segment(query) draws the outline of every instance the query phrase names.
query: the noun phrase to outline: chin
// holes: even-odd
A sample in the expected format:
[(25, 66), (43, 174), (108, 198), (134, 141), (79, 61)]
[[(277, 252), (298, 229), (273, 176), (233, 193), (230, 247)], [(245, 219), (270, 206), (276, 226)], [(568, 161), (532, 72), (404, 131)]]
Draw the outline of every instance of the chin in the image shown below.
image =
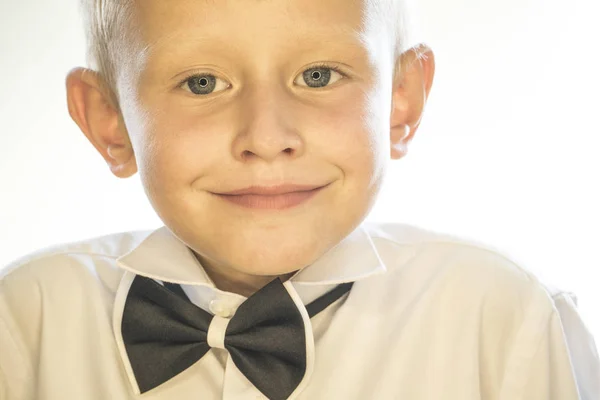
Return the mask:
[(264, 254), (249, 256), (242, 260), (236, 260), (234, 265), (238, 265), (238, 270), (249, 274), (261, 276), (274, 276), (287, 274), (305, 267), (313, 262), (316, 257), (311, 257), (315, 252), (304, 251), (300, 256), (293, 256), (288, 252)]

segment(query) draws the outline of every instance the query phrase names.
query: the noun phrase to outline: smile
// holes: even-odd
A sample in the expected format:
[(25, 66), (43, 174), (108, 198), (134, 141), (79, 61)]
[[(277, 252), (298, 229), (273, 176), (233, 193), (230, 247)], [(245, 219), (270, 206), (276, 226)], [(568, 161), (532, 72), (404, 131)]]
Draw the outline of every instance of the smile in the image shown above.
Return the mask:
[(217, 196), (226, 201), (245, 208), (272, 210), (279, 210), (293, 208), (307, 201), (328, 185), (309, 190), (304, 190), (278, 194), (219, 194), (215, 193)]

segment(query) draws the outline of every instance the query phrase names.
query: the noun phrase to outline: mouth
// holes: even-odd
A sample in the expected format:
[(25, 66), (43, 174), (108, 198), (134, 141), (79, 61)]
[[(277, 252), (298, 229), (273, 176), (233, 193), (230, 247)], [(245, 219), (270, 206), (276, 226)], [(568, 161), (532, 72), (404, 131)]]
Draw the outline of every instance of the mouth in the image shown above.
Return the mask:
[(281, 184), (283, 185), (269, 186), (259, 186), (257, 185), (235, 190), (226, 192), (217, 193), (223, 195), (263, 195), (267, 196), (274, 195), (279, 195), (298, 192), (310, 191), (324, 186), (326, 185), (314, 185), (292, 184)]
[(279, 210), (292, 208), (304, 203), (316, 195), (316, 194), (329, 185), (329, 184), (323, 186), (291, 185), (286, 185), (267, 187), (252, 187), (224, 193), (213, 193), (227, 202), (246, 208), (270, 210)]

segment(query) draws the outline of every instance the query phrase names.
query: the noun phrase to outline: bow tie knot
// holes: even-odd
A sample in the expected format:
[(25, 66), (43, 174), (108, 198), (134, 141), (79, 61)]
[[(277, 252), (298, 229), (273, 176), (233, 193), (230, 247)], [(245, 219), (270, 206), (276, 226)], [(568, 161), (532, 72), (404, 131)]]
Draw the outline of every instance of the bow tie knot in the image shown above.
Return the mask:
[(208, 329), (207, 336), (207, 343), (211, 348), (226, 349), (225, 344), (225, 335), (222, 334), (222, 332), (226, 332), (230, 319), (215, 315), (212, 319)]

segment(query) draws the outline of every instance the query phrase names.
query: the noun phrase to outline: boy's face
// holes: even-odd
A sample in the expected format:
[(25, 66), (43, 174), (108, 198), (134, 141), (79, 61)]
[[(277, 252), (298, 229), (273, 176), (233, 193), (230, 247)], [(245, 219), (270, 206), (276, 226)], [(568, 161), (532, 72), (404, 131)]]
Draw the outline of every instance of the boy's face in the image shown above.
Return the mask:
[[(131, 76), (131, 88), (120, 97), (123, 119), (144, 188), (155, 210), (167, 226), (196, 253), (204, 266), (234, 274), (283, 275), (310, 264), (358, 226), (372, 208), (383, 179), (390, 152), (391, 52), (383, 37), (372, 32), (378, 26), (361, 26), (364, 13), (362, 0), (213, 1), (185, 0), (171, 1), (145, 0), (138, 3), (135, 19), (146, 54)], [(294, 207), (283, 209), (248, 208), (228, 201), (216, 194), (254, 186), (273, 186), (282, 184), (325, 186), (309, 199)], [(328, 63), (326, 68), (314, 67), (319, 62)]]

